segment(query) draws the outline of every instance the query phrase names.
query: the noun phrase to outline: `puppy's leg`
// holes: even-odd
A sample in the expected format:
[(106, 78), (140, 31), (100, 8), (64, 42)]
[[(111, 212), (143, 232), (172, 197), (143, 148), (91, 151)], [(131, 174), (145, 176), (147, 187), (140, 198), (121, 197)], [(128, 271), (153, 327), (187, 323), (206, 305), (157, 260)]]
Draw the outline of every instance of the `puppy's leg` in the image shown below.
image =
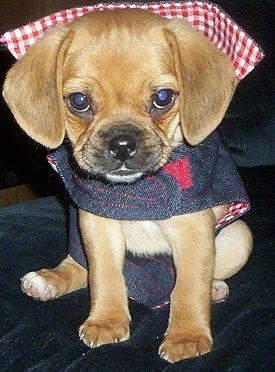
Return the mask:
[(238, 220), (222, 229), (216, 238), (215, 242), (216, 250), (216, 254), (214, 272), (214, 278), (219, 280), (223, 280), (229, 278), (235, 274), (244, 266), (248, 259), (250, 255), (252, 250), (253, 240), (251, 232), (247, 225), (241, 220)]
[(211, 210), (204, 211), (191, 214), (170, 219), (167, 224), (163, 221), (162, 225), (172, 248), (172, 251), (177, 273), (176, 283), (171, 295), (169, 325), (164, 340), (159, 349), (159, 353), (162, 357), (170, 362), (174, 362), (209, 352), (212, 346), (212, 340), (210, 328), (211, 288), (212, 283), (214, 263), (214, 227), (215, 221), (214, 216)]
[(79, 216), (82, 236), (88, 261), (88, 278), (90, 289), (90, 312), (88, 318), (80, 328), (79, 334), (84, 343), (91, 347), (96, 347), (103, 344), (112, 343), (125, 340), (129, 338), (129, 328), (130, 316), (128, 308), (128, 304), (127, 291), (123, 275), (123, 268), (125, 252), (125, 241), (120, 222), (93, 215), (81, 210)]
[(51, 300), (73, 291), (86, 287), (87, 283), (87, 270), (81, 266), (68, 255), (60, 264), (60, 265), (53, 269), (43, 269), (39, 271), (27, 273), (21, 280), (21, 289), (29, 296), (44, 301)]
[(216, 253), (214, 271), (214, 279), (212, 287), (212, 301), (217, 302), (221, 301), (228, 297), (229, 293), (229, 289), (227, 285), (223, 280), (232, 276), (238, 272), (246, 263), (252, 251), (253, 240), (251, 232), (247, 225), (242, 220), (238, 220), (233, 223), (223, 228), (216, 238), (215, 243), (216, 249)]

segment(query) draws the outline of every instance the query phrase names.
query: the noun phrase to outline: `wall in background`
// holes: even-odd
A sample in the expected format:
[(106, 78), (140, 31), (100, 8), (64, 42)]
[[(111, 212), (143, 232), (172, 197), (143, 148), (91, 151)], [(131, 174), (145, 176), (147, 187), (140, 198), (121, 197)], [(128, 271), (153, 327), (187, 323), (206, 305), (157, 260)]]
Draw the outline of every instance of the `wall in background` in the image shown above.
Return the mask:
[(97, 3), (96, 1), (64, 0), (0, 0), (0, 34), (4, 33), (4, 32), (18, 27), (38, 19), (51, 13), (57, 11), (64, 9), (71, 8), (71, 7)]

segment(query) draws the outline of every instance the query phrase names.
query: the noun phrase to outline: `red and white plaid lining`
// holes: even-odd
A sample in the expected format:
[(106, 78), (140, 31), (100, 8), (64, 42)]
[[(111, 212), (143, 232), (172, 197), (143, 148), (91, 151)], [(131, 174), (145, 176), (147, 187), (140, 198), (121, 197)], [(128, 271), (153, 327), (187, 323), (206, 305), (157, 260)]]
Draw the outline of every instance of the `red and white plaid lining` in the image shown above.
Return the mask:
[(221, 219), (218, 221), (215, 227), (217, 229), (221, 228), (226, 225), (237, 219), (243, 215), (249, 208), (249, 204), (245, 202), (232, 202), (229, 207), (228, 213)]
[(44, 34), (46, 30), (57, 24), (65, 24), (70, 22), (86, 13), (94, 11), (103, 11), (107, 9), (114, 10), (128, 8), (140, 8), (148, 10), (168, 18), (178, 18), (185, 19), (206, 36), (220, 49), (229, 56), (232, 61), (238, 81), (244, 78), (261, 60), (264, 56), (263, 52), (256, 42), (218, 6), (212, 3), (197, 1), (186, 1), (188, 2), (165, 3), (129, 4), (125, 3), (121, 4), (99, 4), (92, 6), (77, 7), (70, 9), (57, 12), (11, 31), (6, 32), (0, 39), (7, 47), (16, 58), (20, 58), (27, 50), (34, 43)]

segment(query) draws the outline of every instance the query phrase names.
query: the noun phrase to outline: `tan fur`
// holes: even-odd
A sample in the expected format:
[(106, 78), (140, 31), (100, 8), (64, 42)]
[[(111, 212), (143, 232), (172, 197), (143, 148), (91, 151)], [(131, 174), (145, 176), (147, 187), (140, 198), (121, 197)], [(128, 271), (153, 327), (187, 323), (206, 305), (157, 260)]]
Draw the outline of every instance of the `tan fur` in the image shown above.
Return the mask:
[[(54, 148), (62, 143), (66, 134), (71, 142), (76, 160), (80, 167), (87, 171), (98, 166), (95, 153), (105, 145), (102, 135), (130, 122), (143, 133), (145, 148), (153, 148), (161, 154), (153, 169), (158, 169), (165, 164), (172, 149), (185, 137), (190, 144), (197, 144), (215, 129), (223, 117), (235, 89), (236, 80), (230, 61), (212, 43), (183, 21), (169, 20), (141, 10), (98, 12), (86, 15), (66, 26), (59, 26), (50, 31), (27, 52), (9, 71), (4, 86), (3, 94), (20, 126), (35, 140), (47, 147)], [(224, 279), (234, 274), (244, 265), (251, 251), (252, 240), (250, 231), (244, 223), (238, 221), (223, 229), (215, 241), (214, 232), (215, 222), (227, 212), (227, 205), (183, 216), (174, 217), (164, 221), (117, 221), (96, 216), (79, 210), (79, 222), (89, 266), (88, 273), (69, 256), (55, 269), (30, 273), (22, 278), (22, 289), (29, 295), (46, 301), (86, 286), (89, 282), (91, 299), (89, 316), (80, 329), (80, 338), (91, 347), (126, 340), (129, 336), (130, 316), (127, 303), (127, 291), (123, 276), (124, 257), (126, 249), (138, 254), (152, 255), (156, 253), (168, 253), (173, 255), (177, 274), (176, 284), (171, 296), (171, 308), (168, 328), (159, 350), (161, 357), (172, 362), (202, 354), (211, 350), (212, 341), (210, 323), (211, 286), (214, 279)], [(176, 92), (172, 107), (161, 115), (150, 114), (149, 110), (152, 94), (160, 89), (171, 89)], [(92, 109), (89, 115), (77, 116), (68, 108), (67, 99), (70, 92), (84, 92), (92, 97)], [(215, 291), (219, 291), (219, 285), (214, 281), (212, 295), (213, 300), (223, 296), (216, 296)], [(90, 162), (87, 167), (87, 155)]]

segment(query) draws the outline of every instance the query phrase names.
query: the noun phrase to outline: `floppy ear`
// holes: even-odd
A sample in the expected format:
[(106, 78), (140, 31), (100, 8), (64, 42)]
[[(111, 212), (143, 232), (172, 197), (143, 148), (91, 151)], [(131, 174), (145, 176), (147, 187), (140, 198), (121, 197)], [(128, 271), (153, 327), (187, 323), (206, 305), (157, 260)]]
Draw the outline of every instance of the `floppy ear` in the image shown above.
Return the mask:
[(71, 38), (69, 32), (69, 28), (63, 27), (58, 27), (48, 32), (35, 44), (30, 48), (24, 56), (15, 63), (8, 73), (3, 88), (3, 95), (13, 114), (18, 123), (27, 134), (36, 141), (45, 146), (51, 148), (59, 147), (63, 140), (65, 135), (65, 126), (63, 118), (62, 78), (62, 73), (61, 69), (63, 62), (64, 56)]
[(222, 119), (226, 111), (236, 87), (237, 83), (234, 70), (231, 62), (227, 56), (222, 52), (206, 37), (202, 35), (191, 26), (181, 21), (170, 21), (170, 25), (165, 30), (165, 36), (172, 50), (177, 78), (179, 84), (180, 94), (180, 111), (181, 123), (183, 134), (187, 141), (192, 145), (196, 145), (208, 136), (218, 125)]

